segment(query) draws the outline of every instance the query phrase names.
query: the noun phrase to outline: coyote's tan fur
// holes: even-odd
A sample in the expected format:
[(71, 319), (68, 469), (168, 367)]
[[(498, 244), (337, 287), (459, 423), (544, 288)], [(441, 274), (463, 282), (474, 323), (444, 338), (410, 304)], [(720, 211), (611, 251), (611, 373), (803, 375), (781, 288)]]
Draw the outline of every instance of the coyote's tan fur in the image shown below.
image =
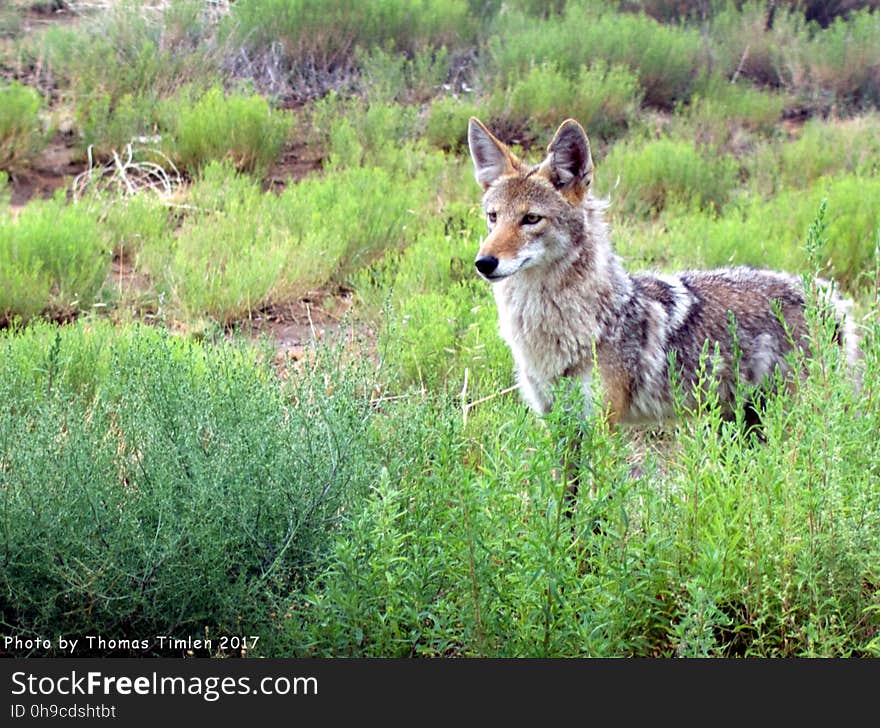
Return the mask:
[[(483, 205), (490, 228), (475, 260), (479, 273), (493, 284), (502, 335), (512, 352), (522, 397), (537, 411), (544, 414), (551, 406), (553, 384), (563, 376), (581, 380), (588, 392), (592, 371), (598, 371), (612, 422), (658, 421), (671, 414), (674, 406), (669, 364), (672, 359), (684, 394), (694, 390), (706, 344), (710, 354), (719, 351), (711, 369), (722, 402), (732, 402), (738, 380), (748, 387), (761, 388), (778, 366), (785, 375), (790, 367), (785, 358), (794, 346), (806, 348), (805, 297), (802, 279), (792, 274), (744, 267), (684, 272), (673, 275), (653, 273), (628, 274), (613, 251), (603, 213), (607, 204), (591, 195), (593, 168), (588, 139), (582, 127), (574, 119), (563, 122), (549, 145), (546, 158), (536, 166), (525, 165), (477, 119), (470, 119), (468, 140), (477, 180), (484, 188)], [(838, 296), (829, 282), (818, 280), (834, 315), (837, 337), (851, 361), (857, 357), (857, 342), (848, 310), (852, 303)]]

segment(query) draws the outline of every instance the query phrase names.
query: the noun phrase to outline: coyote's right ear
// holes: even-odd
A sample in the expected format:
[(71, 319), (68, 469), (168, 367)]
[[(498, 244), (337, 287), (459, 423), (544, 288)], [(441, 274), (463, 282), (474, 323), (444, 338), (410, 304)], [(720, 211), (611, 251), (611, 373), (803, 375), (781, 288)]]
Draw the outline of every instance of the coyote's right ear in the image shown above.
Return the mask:
[(468, 131), (468, 143), (474, 166), (474, 172), (477, 182), (486, 190), (497, 179), (502, 175), (515, 173), (518, 165), (518, 161), (505, 145), (499, 140), (475, 117), (470, 117)]

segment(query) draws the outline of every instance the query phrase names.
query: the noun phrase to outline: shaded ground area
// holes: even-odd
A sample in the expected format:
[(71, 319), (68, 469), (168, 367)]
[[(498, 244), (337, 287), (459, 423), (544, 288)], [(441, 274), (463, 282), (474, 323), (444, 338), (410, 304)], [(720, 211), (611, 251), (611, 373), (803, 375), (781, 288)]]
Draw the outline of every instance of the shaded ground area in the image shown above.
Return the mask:
[(73, 178), (82, 171), (82, 163), (76, 159), (71, 137), (58, 134), (36, 160), (32, 168), (13, 175), (11, 179), (11, 204), (14, 208), (23, 206), (32, 198), (51, 198), (57, 190), (68, 186)]
[(270, 337), (276, 346), (279, 363), (288, 363), (307, 358), (317, 345), (329, 335), (341, 330), (345, 315), (352, 309), (353, 299), (351, 291), (342, 290), (333, 292), (315, 292), (309, 297), (293, 303), (271, 307), (254, 315), (250, 320), (241, 323), (241, 330), (255, 338)]

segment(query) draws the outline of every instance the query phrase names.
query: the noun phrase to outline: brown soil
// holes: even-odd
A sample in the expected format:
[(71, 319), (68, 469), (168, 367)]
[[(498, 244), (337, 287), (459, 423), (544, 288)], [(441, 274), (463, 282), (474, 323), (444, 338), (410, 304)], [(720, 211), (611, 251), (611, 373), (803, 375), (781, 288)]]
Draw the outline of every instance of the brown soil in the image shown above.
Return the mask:
[(343, 318), (353, 305), (351, 291), (341, 290), (334, 292), (323, 291), (313, 293), (311, 297), (290, 304), (273, 306), (256, 314), (248, 321), (242, 324), (242, 329), (255, 339), (267, 335), (274, 341), (278, 359), (289, 362), (308, 358), (319, 342), (331, 334), (340, 330)]
[(75, 160), (75, 153), (69, 137), (59, 133), (37, 158), (31, 168), (14, 174), (11, 179), (11, 207), (21, 207), (33, 198), (51, 198), (57, 190), (68, 186), (74, 177), (82, 171), (82, 164)]
[(280, 192), (291, 182), (295, 182), (320, 171), (323, 158), (320, 151), (301, 142), (295, 142), (283, 152), (281, 157), (270, 169), (266, 177), (267, 187)]

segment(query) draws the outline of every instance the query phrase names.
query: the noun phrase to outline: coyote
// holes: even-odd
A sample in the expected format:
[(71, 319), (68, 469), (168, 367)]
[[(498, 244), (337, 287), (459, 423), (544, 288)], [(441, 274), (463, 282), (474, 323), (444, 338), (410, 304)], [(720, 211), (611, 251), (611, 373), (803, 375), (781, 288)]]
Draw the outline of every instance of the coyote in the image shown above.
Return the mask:
[[(650, 272), (629, 274), (612, 249), (604, 213), (608, 203), (592, 195), (593, 164), (588, 139), (581, 125), (571, 118), (562, 123), (549, 145), (546, 158), (535, 167), (524, 164), (476, 118), (469, 119), (468, 139), (476, 180), (484, 189), (483, 204), (489, 230), (474, 261), (478, 273), (493, 285), (502, 336), (512, 351), (521, 396), (540, 414), (551, 409), (553, 385), (564, 376), (582, 384), (587, 408), (591, 400), (591, 373), (598, 373), (610, 423), (660, 422), (674, 413), (674, 378), (686, 397), (700, 381), (701, 358), (708, 352), (719, 399), (730, 408), (736, 395), (738, 381), (758, 396), (778, 366), (784, 376), (791, 372), (786, 355), (795, 347), (807, 350), (808, 334), (804, 316), (805, 294), (802, 278), (787, 273), (743, 267), (688, 271), (673, 275)], [(829, 282), (816, 279), (834, 321), (835, 337), (852, 364), (859, 355), (849, 301), (840, 297)]]

